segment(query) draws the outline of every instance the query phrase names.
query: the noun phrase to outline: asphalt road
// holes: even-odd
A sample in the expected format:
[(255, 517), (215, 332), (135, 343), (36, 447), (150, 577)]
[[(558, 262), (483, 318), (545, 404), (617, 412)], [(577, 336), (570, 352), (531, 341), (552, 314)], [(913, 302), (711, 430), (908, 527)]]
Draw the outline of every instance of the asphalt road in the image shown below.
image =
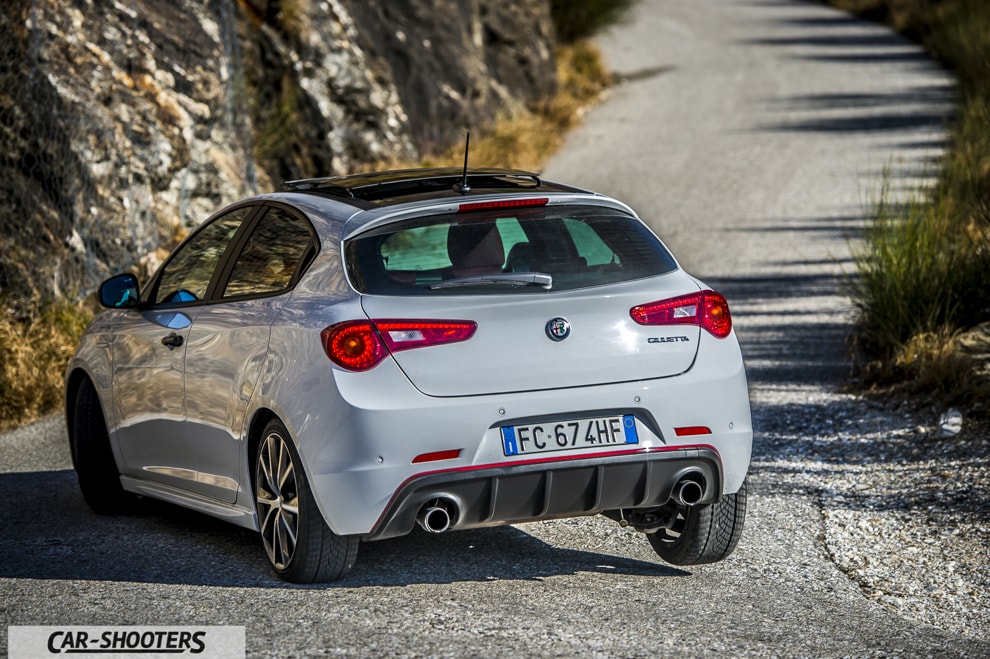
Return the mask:
[(6, 646), (6, 625), (244, 625), (249, 655), (446, 656), (989, 656), (990, 644), (919, 625), (873, 603), (832, 563), (823, 544), (821, 514), (814, 499), (779, 476), (790, 467), (773, 455), (775, 415), (807, 415), (808, 423), (828, 416), (813, 408), (816, 393), (835, 387), (844, 373), (841, 341), (850, 317), (837, 283), (865, 205), (886, 168), (893, 188), (912, 187), (941, 148), (941, 132), (951, 93), (949, 82), (918, 50), (885, 31), (812, 4), (777, 0), (641, 0), (633, 19), (601, 38), (609, 64), (625, 81), (589, 116), (545, 170), (546, 177), (584, 185), (624, 198), (661, 233), (685, 267), (728, 295), (749, 366), (757, 432), (747, 529), (736, 553), (724, 563), (688, 570), (662, 565), (643, 538), (599, 517), (433, 536), (420, 535), (363, 545), (355, 573), (339, 584), (293, 588), (271, 577), (255, 534), (163, 505), (150, 504), (138, 515), (110, 519), (89, 513), (78, 493), (58, 417), (0, 437), (0, 642)]

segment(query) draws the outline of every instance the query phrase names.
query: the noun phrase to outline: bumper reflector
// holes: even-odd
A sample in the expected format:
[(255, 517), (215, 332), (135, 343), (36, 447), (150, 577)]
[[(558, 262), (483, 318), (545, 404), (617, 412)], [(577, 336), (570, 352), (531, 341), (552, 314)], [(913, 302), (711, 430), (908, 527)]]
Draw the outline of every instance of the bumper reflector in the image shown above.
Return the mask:
[(713, 433), (710, 428), (703, 426), (691, 426), (687, 427), (678, 427), (674, 429), (676, 436), (681, 437), (688, 436), (709, 435)]
[(439, 461), (459, 458), (463, 449), (452, 449), (421, 454), (417, 456), (412, 460), (412, 464)]

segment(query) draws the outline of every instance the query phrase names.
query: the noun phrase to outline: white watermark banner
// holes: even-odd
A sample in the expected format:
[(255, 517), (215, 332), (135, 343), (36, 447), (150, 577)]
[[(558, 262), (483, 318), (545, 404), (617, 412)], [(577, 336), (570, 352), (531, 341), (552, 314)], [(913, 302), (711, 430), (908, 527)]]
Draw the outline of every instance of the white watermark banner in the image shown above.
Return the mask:
[(200, 658), (245, 658), (245, 626), (174, 626), (133, 627), (129, 626), (10, 626), (8, 630), (8, 659), (20, 659), (83, 654), (89, 657), (115, 657), (140, 656), (144, 659), (159, 657), (193, 656)]

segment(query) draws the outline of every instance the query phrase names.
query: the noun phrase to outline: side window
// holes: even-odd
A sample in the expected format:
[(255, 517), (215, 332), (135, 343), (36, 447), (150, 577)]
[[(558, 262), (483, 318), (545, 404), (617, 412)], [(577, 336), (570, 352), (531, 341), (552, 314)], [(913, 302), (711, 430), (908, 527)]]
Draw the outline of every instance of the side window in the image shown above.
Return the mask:
[(270, 208), (255, 228), (236, 261), (223, 294), (224, 298), (248, 295), (263, 295), (282, 291), (288, 288), (301, 264), (315, 253), (313, 234), (308, 222), (285, 210), (278, 208)]
[(215, 220), (198, 231), (165, 265), (154, 295), (153, 304), (184, 303), (194, 302), (204, 298), (219, 261), (243, 222), (256, 208), (244, 207), (231, 212)]

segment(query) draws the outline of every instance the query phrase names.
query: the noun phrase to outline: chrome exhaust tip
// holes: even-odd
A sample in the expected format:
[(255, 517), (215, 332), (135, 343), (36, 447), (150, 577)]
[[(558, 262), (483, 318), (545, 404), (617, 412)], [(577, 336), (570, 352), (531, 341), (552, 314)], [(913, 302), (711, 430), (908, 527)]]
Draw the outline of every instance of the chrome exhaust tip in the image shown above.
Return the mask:
[(705, 489), (703, 481), (693, 480), (699, 477), (696, 475), (690, 475), (684, 477), (676, 483), (673, 489), (672, 497), (677, 504), (684, 506), (693, 506), (698, 504), (703, 498)]
[(432, 500), (424, 505), (417, 516), (417, 522), (426, 532), (435, 534), (442, 533), (450, 529), (454, 522), (456, 514), (456, 506), (452, 501), (438, 498)]

